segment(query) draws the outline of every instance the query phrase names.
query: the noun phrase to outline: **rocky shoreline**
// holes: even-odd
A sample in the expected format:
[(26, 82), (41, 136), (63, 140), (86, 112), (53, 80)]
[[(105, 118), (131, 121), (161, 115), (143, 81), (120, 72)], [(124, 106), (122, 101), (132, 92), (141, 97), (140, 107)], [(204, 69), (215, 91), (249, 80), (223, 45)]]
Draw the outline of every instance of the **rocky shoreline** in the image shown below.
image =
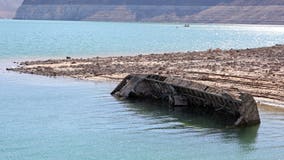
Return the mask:
[(70, 57), (66, 57), (66, 59), (60, 59), (37, 61), (28, 61), (19, 63), (19, 66), (15, 68), (7, 68), (7, 70), (16, 72), (40, 75), (49, 76), (64, 76), (86, 80), (120, 80), (129, 74), (155, 74), (176, 77), (186, 79), (230, 91), (231, 93), (238, 92), (245, 92), (251, 94), (258, 100), (265, 102), (284, 104), (284, 45), (274, 45), (276, 46), (250, 49), (236, 50), (224, 50), (218, 49), (196, 52), (185, 52), (129, 56), (99, 57), (81, 59), (74, 59)]

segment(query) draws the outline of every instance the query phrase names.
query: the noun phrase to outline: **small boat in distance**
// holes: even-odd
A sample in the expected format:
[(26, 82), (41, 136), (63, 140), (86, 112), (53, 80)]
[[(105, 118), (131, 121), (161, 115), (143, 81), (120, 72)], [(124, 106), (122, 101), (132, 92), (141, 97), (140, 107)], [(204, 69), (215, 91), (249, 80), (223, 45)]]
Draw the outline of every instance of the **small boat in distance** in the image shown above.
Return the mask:
[(185, 24), (184, 27), (190, 27), (190, 25), (189, 24)]

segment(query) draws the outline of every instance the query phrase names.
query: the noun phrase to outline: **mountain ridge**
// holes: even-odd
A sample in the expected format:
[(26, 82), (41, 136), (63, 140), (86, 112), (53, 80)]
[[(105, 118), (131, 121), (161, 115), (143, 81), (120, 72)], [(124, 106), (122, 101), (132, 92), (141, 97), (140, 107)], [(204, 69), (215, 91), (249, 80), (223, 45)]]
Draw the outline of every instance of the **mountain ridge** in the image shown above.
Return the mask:
[(16, 11), (23, 1), (24, 0), (16, 0), (10, 1), (4, 0), (0, 0), (0, 18), (13, 18), (15, 15)]
[(51, 0), (25, 0), (17, 12), (15, 19), (28, 19), (51, 20), (75, 20), (104, 21), (115, 21), (138, 22), (175, 22), (198, 23), (213, 23), (264, 24), (284, 24), (284, 0), (252, 0), (248, 1), (242, 0), (213, 0), (209, 2), (205, 0), (128, 0)]

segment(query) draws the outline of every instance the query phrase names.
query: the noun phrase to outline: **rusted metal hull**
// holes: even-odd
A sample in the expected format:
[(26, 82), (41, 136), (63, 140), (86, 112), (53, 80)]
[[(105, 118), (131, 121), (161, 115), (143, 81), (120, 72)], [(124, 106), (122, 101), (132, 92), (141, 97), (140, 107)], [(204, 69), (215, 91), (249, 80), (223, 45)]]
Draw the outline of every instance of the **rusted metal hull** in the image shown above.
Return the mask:
[(239, 93), (239, 97), (237, 98), (231, 95), (225, 91), (221, 90), (194, 82), (189, 81), (176, 78), (166, 77), (155, 75), (129, 75), (124, 78), (122, 82), (115, 88), (111, 94), (118, 97), (131, 98), (146, 98), (164, 101), (170, 105), (172, 109), (179, 107), (187, 108), (188, 111), (194, 112), (199, 114), (210, 115), (223, 120), (225, 124), (235, 126), (245, 126), (259, 124), (260, 122), (259, 114), (256, 103), (254, 99), (251, 95), (244, 93)]

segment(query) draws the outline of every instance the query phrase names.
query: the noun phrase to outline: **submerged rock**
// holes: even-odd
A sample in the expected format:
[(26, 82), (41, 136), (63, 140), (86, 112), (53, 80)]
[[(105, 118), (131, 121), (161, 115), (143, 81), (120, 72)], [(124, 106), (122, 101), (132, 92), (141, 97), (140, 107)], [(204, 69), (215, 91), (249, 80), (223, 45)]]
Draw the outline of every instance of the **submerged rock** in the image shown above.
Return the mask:
[(176, 78), (166, 77), (161, 76), (157, 75), (129, 75), (123, 79), (119, 85), (115, 88), (111, 94), (118, 97), (131, 98), (144, 98), (149, 99), (160, 100), (168, 103), (172, 109), (178, 108), (182, 107), (191, 112), (204, 115), (211, 116), (217, 119), (221, 119), (226, 125), (235, 126), (245, 126), (259, 124), (260, 120), (256, 102), (250, 94), (242, 93), (241, 92), (237, 95), (232, 95), (225, 91), (215, 88), (194, 82)]

